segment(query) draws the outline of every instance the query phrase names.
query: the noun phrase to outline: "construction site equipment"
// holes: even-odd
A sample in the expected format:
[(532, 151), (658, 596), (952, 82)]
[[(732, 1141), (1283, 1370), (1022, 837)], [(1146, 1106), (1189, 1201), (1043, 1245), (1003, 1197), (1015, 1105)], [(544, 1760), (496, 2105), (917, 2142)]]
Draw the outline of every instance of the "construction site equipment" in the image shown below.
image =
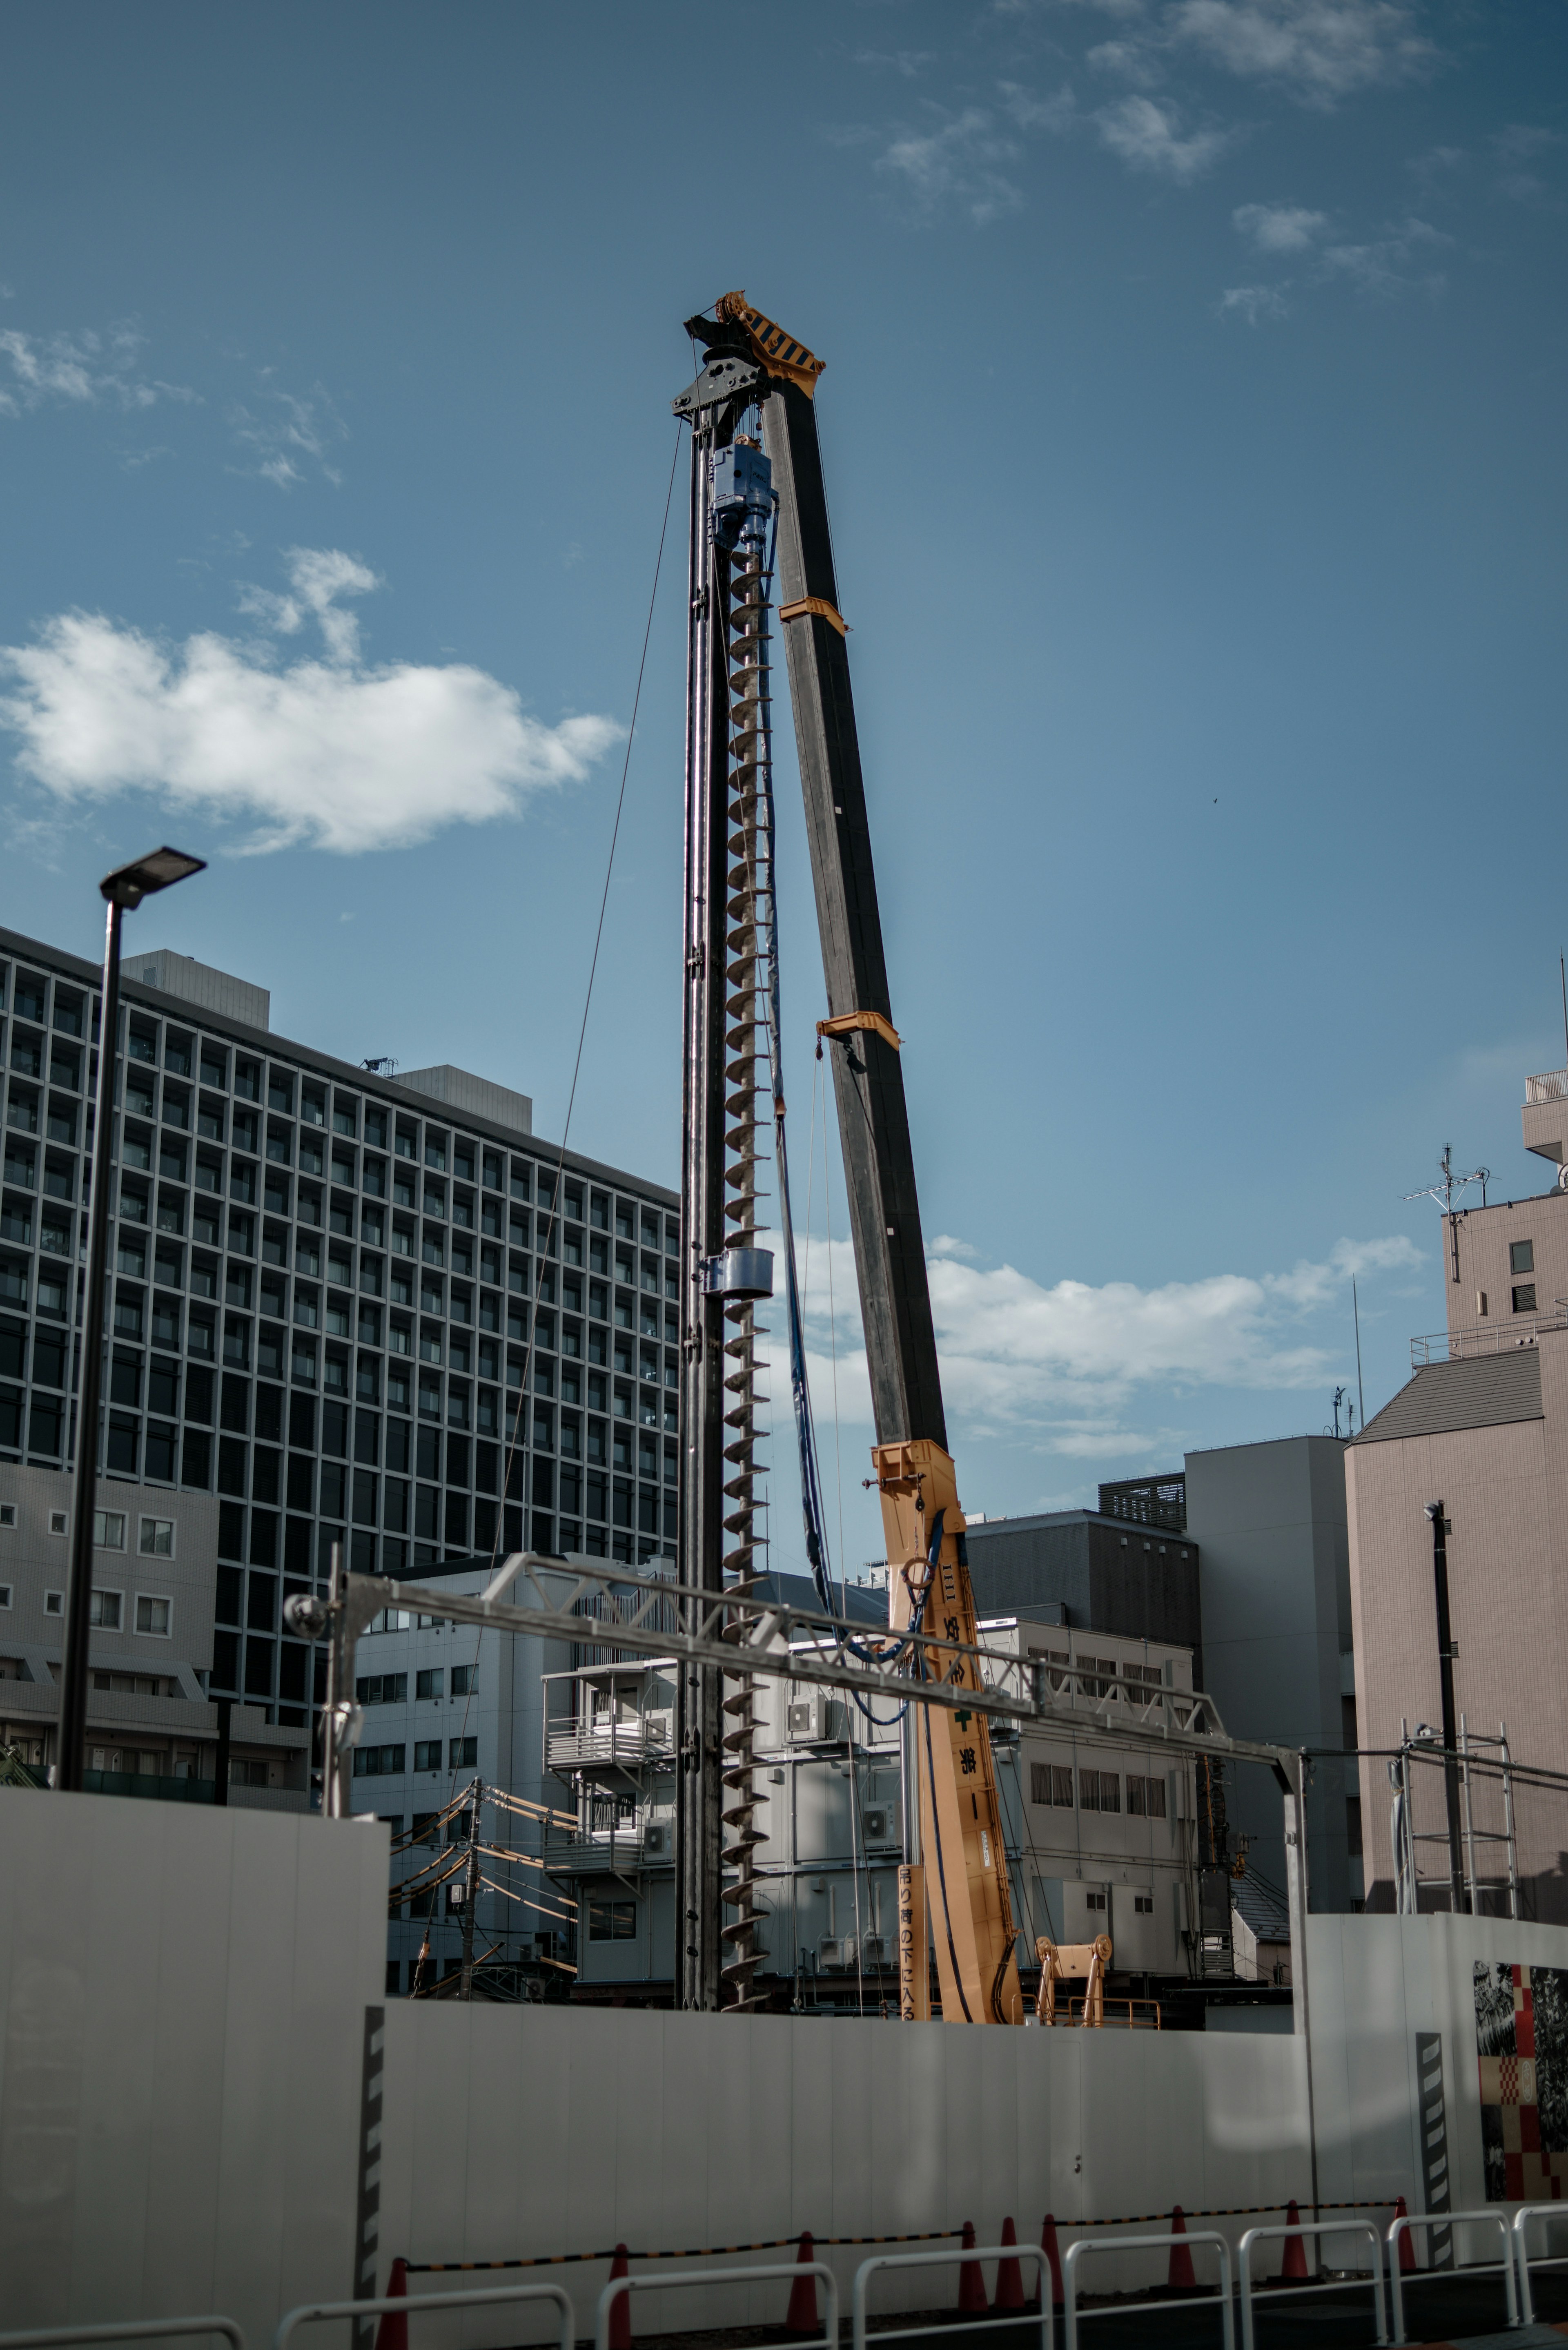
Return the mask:
[(574, 2323), (572, 2303), (565, 2288), (553, 2282), (450, 2291), (413, 2297), (387, 2295), (377, 2298), (301, 2305), (285, 2314), (274, 2334), (273, 2350), (286, 2350), (295, 2334), (305, 2325), (348, 2318), (360, 2327), (368, 2319), (390, 2314), (405, 2314), (410, 2319), (429, 2311), (484, 2308), (491, 2305), (545, 2300), (555, 2303), (560, 2313), (559, 2350), (573, 2350)]
[[(1251, 2255), (1254, 2245), (1295, 2238), (1350, 2234), (1366, 2236), (1372, 2247), (1372, 2265), (1367, 2278), (1373, 2293), (1376, 2341), (1380, 2345), (1388, 2344), (1384, 2305), (1382, 2241), (1377, 2225), (1371, 2220), (1350, 2218), (1341, 2220), (1268, 2225), (1247, 2230), (1236, 2248), (1243, 2350), (1256, 2350)], [(1272, 2282), (1269, 2291), (1269, 2302), (1327, 2293), (1340, 2293), (1359, 2279), (1340, 2274), (1314, 2282), (1297, 2283)]]
[(1104, 1974), (1114, 1952), (1110, 1936), (1102, 1934), (1087, 1944), (1058, 1945), (1048, 1936), (1036, 1939), (1035, 1952), (1041, 1971), (1035, 2003), (1036, 2018), (1044, 2025), (1054, 2026), (1057, 2020), (1056, 1987), (1059, 1981), (1084, 1979), (1086, 1987), (1080, 2004), (1082, 2023), (1095, 2029), (1104, 2024)]
[(1413, 2230), (1425, 2228), (1428, 2231), (1467, 2224), (1482, 2224), (1501, 2230), (1501, 2260), (1494, 2263), (1466, 2263), (1462, 2273), (1468, 2277), (1501, 2272), (1504, 2282), (1508, 2328), (1516, 2328), (1525, 2322), (1521, 2314), (1519, 2278), (1516, 2272), (1508, 2212), (1494, 2206), (1472, 2210), (1426, 2215), (1397, 2212), (1386, 2233), (1391, 2342), (1397, 2346), (1407, 2343), (1403, 2296), (1403, 2274), (1414, 2269), (1414, 2260), (1406, 2260)]
[(221, 2335), (236, 2350), (245, 2350), (245, 2337), (237, 2322), (223, 2316), (204, 2316), (118, 2322), (110, 2321), (0, 2334), (0, 2350), (66, 2350), (66, 2345), (163, 2340), (172, 2336)]
[[(768, 620), (775, 564), (829, 1011), (818, 1036), (829, 1042), (877, 1441), (872, 1461), (883, 1512), (894, 1632), (919, 1626), (929, 1606), (945, 1638), (931, 1665), (951, 1686), (971, 1690), (975, 1617), (934, 1338), (898, 1038), (894, 1026), (815, 408), (822, 361), (735, 292), (685, 324), (707, 364), (673, 406), (692, 430), (687, 729), (683, 1234), (686, 1482), (681, 1580), (702, 1592), (749, 1591), (757, 1548), (755, 1287), (726, 1289), (713, 1269), (757, 1239), (759, 1096), (773, 1095), (779, 1218), (789, 1286), (792, 1360), (811, 1565), (825, 1574), (787, 1206), (774, 867)], [(1023, 2022), (1002, 1826), (986, 1718), (972, 1706), (944, 1718), (918, 1712), (919, 1806), (910, 1806), (905, 1867), (935, 1863), (930, 1915), (945, 2020)], [(682, 1919), (681, 2003), (714, 2007), (722, 1978), (734, 2008), (752, 2006), (756, 1951), (752, 1695), (743, 1674), (719, 1685), (699, 1669), (682, 1674), (677, 1877)]]
[(596, 2314), (595, 2350), (611, 2350), (611, 2327), (613, 2314), (619, 2298), (638, 2290), (668, 2290), (684, 2287), (747, 2286), (787, 2278), (796, 2284), (807, 2275), (822, 2282), (826, 2309), (822, 2337), (825, 2350), (838, 2350), (839, 2298), (836, 2276), (828, 2263), (815, 2261), (742, 2269), (723, 2268), (621, 2276), (609, 2281), (599, 2296)]
[(881, 2343), (931, 2332), (929, 2326), (888, 2329), (879, 2324), (874, 2336), (869, 2334), (867, 2303), (870, 2278), (878, 2272), (942, 2266), (966, 2262), (1032, 2262), (1036, 2272), (1041, 2350), (1054, 2350), (1053, 2293), (1045, 2287), (1050, 2255), (1041, 2248), (1005, 2242), (998, 2246), (978, 2247), (970, 2244), (950, 2251), (884, 2254), (872, 2257), (857, 2266), (852, 2284), (852, 2350), (866, 2350), (870, 2338)]
[[(1113, 2303), (1098, 2309), (1080, 2311), (1077, 2305), (1077, 2271), (1082, 2261), (1097, 2253), (1125, 2254), (1147, 2251), (1166, 2250), (1178, 2243), (1189, 2246), (1211, 2245), (1218, 2254), (1220, 2273), (1217, 2297), (1224, 2350), (1235, 2350), (1231, 2251), (1227, 2239), (1217, 2230), (1200, 2230), (1191, 2234), (1165, 2233), (1138, 2239), (1115, 2235), (1081, 2238), (1069, 2248), (1064, 2259), (1064, 2350), (1079, 2350), (1079, 2326), (1085, 2320), (1104, 2315), (1127, 2315), (1126, 2303)], [(1191, 2302), (1184, 2301), (1153, 2301), (1137, 2304), (1140, 2317), (1166, 2309), (1191, 2307)]]

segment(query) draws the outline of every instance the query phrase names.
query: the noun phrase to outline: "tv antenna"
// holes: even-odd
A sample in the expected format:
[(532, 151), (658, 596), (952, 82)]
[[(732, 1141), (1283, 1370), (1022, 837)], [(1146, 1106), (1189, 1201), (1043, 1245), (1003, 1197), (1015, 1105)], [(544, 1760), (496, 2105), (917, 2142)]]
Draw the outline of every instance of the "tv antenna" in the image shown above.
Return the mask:
[(1451, 1145), (1446, 1145), (1438, 1163), (1440, 1172), (1438, 1182), (1410, 1194), (1400, 1196), (1407, 1201), (1429, 1196), (1438, 1202), (1446, 1215), (1454, 1212), (1456, 1201), (1470, 1183), (1479, 1183), (1481, 1188), (1483, 1208), (1486, 1204), (1486, 1186), (1491, 1177), (1491, 1170), (1483, 1166), (1469, 1172), (1460, 1172), (1453, 1169)]
[[(1344, 1384), (1335, 1387), (1333, 1398), (1334, 1421), (1332, 1430), (1325, 1429), (1324, 1433), (1331, 1433), (1335, 1440), (1343, 1440), (1354, 1436), (1355, 1405), (1354, 1401), (1345, 1404), (1347, 1389)], [(1339, 1420), (1342, 1408), (1347, 1409), (1349, 1425), (1343, 1430)]]

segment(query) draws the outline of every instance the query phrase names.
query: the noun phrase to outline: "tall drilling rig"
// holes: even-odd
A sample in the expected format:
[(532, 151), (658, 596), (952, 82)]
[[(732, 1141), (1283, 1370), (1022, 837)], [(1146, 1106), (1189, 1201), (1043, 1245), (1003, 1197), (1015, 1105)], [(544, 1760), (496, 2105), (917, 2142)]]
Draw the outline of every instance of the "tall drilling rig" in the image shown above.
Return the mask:
[[(892, 1018), (843, 620), (839, 608), (814, 400), (824, 363), (734, 292), (685, 326), (706, 363), (672, 406), (691, 425), (685, 821), (683, 1247), (684, 1471), (680, 1581), (705, 1595), (750, 1592), (766, 1541), (760, 1528), (756, 1305), (774, 1292), (772, 1253), (761, 1247), (761, 1167), (774, 1172), (789, 1250), (774, 883), (770, 648), (776, 581), (829, 1006), (819, 1030), (830, 1051), (875, 1419), (873, 1472), (883, 1507), (893, 1633), (915, 1624), (954, 1646), (925, 1652), (925, 1669), (961, 1685), (973, 1673), (974, 1613), (953, 1464), (949, 1455), (905, 1096), (900, 1039)], [(910, 1701), (905, 1711), (906, 1846), (900, 1894), (901, 2012), (928, 2013), (927, 1895), (944, 2021), (1023, 2022), (1002, 1828), (986, 1717)], [(753, 1690), (748, 1677), (683, 1664), (679, 1685), (678, 2002), (686, 2008), (749, 2010), (764, 1915), (756, 1898)], [(798, 1361), (798, 1311), (788, 1262), (792, 1340)], [(757, 1136), (773, 1128), (776, 1150), (759, 1159)]]

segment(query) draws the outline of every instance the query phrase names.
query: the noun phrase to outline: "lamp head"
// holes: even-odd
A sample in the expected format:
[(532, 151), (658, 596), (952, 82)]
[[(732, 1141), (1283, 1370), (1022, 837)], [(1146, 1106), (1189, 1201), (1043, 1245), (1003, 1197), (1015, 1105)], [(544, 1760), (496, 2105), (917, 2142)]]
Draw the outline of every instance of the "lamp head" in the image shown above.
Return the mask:
[(134, 910), (145, 898), (205, 868), (205, 862), (165, 845), (109, 874), (100, 882), (100, 892), (106, 899), (126, 910)]

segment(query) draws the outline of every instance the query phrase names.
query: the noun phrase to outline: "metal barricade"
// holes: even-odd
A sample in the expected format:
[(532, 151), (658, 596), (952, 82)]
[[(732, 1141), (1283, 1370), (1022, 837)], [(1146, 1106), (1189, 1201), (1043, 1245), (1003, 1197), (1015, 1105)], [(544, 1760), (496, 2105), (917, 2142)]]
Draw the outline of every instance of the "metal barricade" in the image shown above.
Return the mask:
[(393, 2314), (413, 2316), (424, 2311), (478, 2308), (499, 2303), (540, 2300), (552, 2300), (560, 2311), (559, 2350), (573, 2350), (575, 2327), (572, 2302), (563, 2286), (554, 2283), (535, 2283), (451, 2291), (427, 2295), (389, 2295), (372, 2299), (302, 2305), (285, 2314), (274, 2335), (274, 2350), (285, 2350), (296, 2330), (304, 2324), (343, 2318), (357, 2320)]
[[(1103, 2236), (1079, 2239), (1063, 2257), (1064, 2350), (1079, 2350), (1076, 2297), (1076, 2267), (1081, 2257), (1096, 2252), (1168, 2250), (1178, 2243), (1189, 2248), (1208, 2244), (1216, 2247), (1220, 2254), (1220, 2283), (1218, 2296), (1223, 2350), (1235, 2350), (1231, 2247), (1220, 2231), (1199, 2230), (1179, 2234), (1168, 2233), (1149, 2237)], [(1195, 2304), (1187, 2299), (1137, 2303), (1138, 2316), (1158, 2310), (1189, 2307)], [(1085, 2318), (1131, 2313), (1123, 2307), (1082, 2313)]]
[[(1498, 2226), (1501, 2235), (1501, 2260), (1497, 2265), (1504, 2278), (1508, 2327), (1516, 2328), (1521, 2323), (1518, 2288), (1507, 2212), (1494, 2206), (1480, 2210), (1429, 2214), (1397, 2214), (1386, 2232), (1392, 2343), (1397, 2346), (1406, 2344), (1402, 2281), (1399, 2267), (1399, 2240), (1401, 2231), (1481, 2223)], [(1466, 2264), (1462, 2273), (1473, 2276), (1491, 2272), (1492, 2263)], [(1428, 2271), (1431, 2278), (1461, 2272), (1457, 2266), (1453, 2271)]]
[[(1382, 2282), (1382, 2240), (1375, 2220), (1353, 2218), (1314, 2222), (1277, 2223), (1248, 2230), (1241, 2238), (1237, 2250), (1243, 2350), (1255, 2350), (1255, 2341), (1251, 2262), (1251, 2248), (1257, 2242), (1293, 2237), (1321, 2237), (1346, 2233), (1365, 2234), (1371, 2241), (1373, 2264), (1370, 2278), (1374, 2299), (1376, 2344), (1387, 2345)], [(1280, 2298), (1350, 2290), (1346, 2281), (1320, 2281), (1272, 2288), (1268, 2297), (1271, 2303)]]
[(204, 2315), (193, 2317), (88, 2324), (0, 2334), (0, 2350), (50, 2350), (50, 2345), (64, 2345), (165, 2339), (171, 2335), (221, 2334), (236, 2350), (245, 2350), (244, 2335), (237, 2323), (224, 2316)]
[[(867, 2350), (867, 2293), (869, 2276), (877, 2270), (952, 2265), (968, 2261), (1032, 2260), (1038, 2275), (1042, 2350), (1054, 2350), (1054, 2326), (1047, 2256), (1039, 2246), (1014, 2244), (1006, 2246), (877, 2255), (867, 2260), (856, 2270), (852, 2290), (852, 2350)], [(933, 2329), (929, 2326), (877, 2330), (877, 2344), (930, 2333)], [(1023, 2323), (1032, 2313), (1018, 2312), (1016, 2322)], [(992, 2309), (989, 2322), (998, 2322), (998, 2314)]]
[[(646, 2273), (612, 2279), (600, 2293), (596, 2314), (595, 2350), (609, 2350), (609, 2322), (612, 2304), (618, 2294), (642, 2289), (671, 2289), (681, 2286), (748, 2285), (766, 2281), (799, 2279), (808, 2275), (822, 2279), (826, 2289), (826, 2313), (823, 2340), (826, 2350), (838, 2350), (838, 2289), (834, 2271), (825, 2262), (794, 2262), (744, 2269), (705, 2269), (668, 2274)], [(563, 2350), (572, 2350), (569, 2337), (563, 2341)]]
[[(1527, 2240), (1528, 2222), (1533, 2219), (1568, 2218), (1568, 2204), (1559, 2202), (1525, 2204), (1515, 2213), (1512, 2221), (1518, 2285), (1519, 2324), (1528, 2325), (1534, 2324), (1534, 2310), (1529, 2273), (1530, 2261)], [(1548, 2256), (1542, 2255), (1543, 2265)]]

